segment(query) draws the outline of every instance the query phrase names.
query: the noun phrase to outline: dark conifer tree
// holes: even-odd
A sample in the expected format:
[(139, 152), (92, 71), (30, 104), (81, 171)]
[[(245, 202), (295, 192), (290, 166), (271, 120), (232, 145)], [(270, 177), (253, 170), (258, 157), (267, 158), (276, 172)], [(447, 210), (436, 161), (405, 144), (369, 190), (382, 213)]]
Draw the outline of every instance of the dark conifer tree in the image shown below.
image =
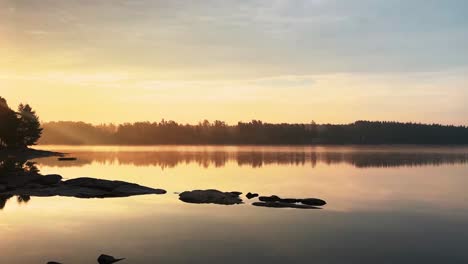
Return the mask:
[(29, 104), (24, 105), (20, 104), (18, 108), (19, 119), (18, 132), (19, 143), (22, 147), (26, 147), (31, 145), (35, 145), (40, 137), (41, 137), (42, 131), (38, 116), (37, 116), (35, 111), (33, 111)]
[(0, 97), (0, 148), (13, 148), (17, 147), (18, 143), (18, 137), (17, 132), (19, 121), (15, 112), (9, 108), (6, 100), (2, 97)]

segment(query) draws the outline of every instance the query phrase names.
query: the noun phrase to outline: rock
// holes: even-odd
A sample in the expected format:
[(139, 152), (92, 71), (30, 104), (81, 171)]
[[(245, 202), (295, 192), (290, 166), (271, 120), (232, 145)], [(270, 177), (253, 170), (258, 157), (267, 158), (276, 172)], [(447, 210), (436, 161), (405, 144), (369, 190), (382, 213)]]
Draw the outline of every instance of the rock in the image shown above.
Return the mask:
[(242, 192), (238, 192), (234, 191), (235, 192), (230, 192), (233, 194), (237, 196), (243, 195), (242, 194)]
[(26, 185), (25, 188), (36, 189), (48, 187), (38, 183), (30, 183)]
[(246, 196), (248, 199), (252, 199), (259, 196), (259, 194), (255, 193), (253, 193), (249, 192), (249, 194), (248, 192)]
[(98, 179), (83, 177), (84, 178), (79, 178), (68, 180), (62, 183), (68, 187), (88, 188), (90, 189), (101, 190), (109, 193), (110, 197), (114, 196), (119, 197), (134, 195), (145, 194), (165, 194), (167, 191), (160, 189), (155, 189), (147, 187), (141, 186), (137, 184), (120, 181), (113, 181)]
[(11, 189), (20, 188), (25, 186), (39, 179), (41, 176), (37, 174), (19, 174), (15, 175), (8, 175), (4, 177), (0, 177), (0, 184), (5, 185), (6, 185), (7, 189)]
[(260, 207), (280, 208), (286, 208), (305, 209), (321, 209), (321, 208), (313, 206), (306, 205), (293, 203), (275, 202), (254, 202), (256, 203), (252, 203), (252, 205)]
[(106, 255), (102, 254), (104, 255), (100, 255), (97, 260), (99, 264), (110, 264), (118, 262), (123, 260), (126, 258), (123, 258), (117, 259), (112, 256)]
[(49, 175), (45, 175), (41, 177), (38, 178), (35, 182), (36, 182), (43, 185), (53, 185), (57, 184), (62, 181), (62, 176), (55, 174), (51, 174)]
[(276, 202), (281, 200), (281, 198), (275, 195), (271, 195), (273, 196), (260, 196), (259, 199), (260, 201), (265, 202)]
[(282, 203), (291, 204), (301, 203), (305, 205), (314, 206), (323, 206), (327, 203), (323, 200), (315, 198), (308, 198), (302, 199), (290, 198), (286, 198), (284, 199), (274, 195), (271, 196), (263, 196), (259, 197), (259, 200), (263, 202), (278, 202)]
[(284, 198), (280, 199), (280, 202), (287, 203), (298, 203), (302, 200), (301, 199), (289, 198), (282, 199)]
[[(155, 189), (143, 186), (137, 184), (120, 181), (113, 181), (90, 178), (79, 178), (66, 181), (60, 181), (54, 185), (43, 185), (36, 183), (37, 180), (25, 186), (18, 188), (11, 189), (2, 193), (12, 195), (23, 195), (44, 197), (53, 196), (61, 196), (83, 198), (97, 198), (120, 197), (125, 197), (137, 195), (152, 194), (165, 194), (167, 191), (160, 189)], [(46, 176), (39, 176), (40, 179)]]
[(315, 198), (307, 198), (305, 199), (301, 199), (301, 201), (300, 201), (302, 204), (314, 206), (323, 206), (327, 204), (324, 200), (319, 199)]
[(216, 190), (210, 189), (212, 190), (198, 190), (182, 192), (179, 196), (179, 199), (187, 203), (208, 204), (233, 205), (236, 204), (241, 204), (242, 200), (239, 196), (238, 192), (223, 192)]

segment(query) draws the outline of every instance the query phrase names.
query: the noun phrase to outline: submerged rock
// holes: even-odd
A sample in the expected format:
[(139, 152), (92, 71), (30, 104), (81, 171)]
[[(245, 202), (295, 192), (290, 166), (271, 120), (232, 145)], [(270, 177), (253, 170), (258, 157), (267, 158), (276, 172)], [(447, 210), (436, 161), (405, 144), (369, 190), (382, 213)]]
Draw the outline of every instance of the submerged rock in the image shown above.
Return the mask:
[(182, 192), (179, 196), (179, 199), (187, 203), (208, 204), (232, 205), (237, 204), (242, 204), (242, 200), (239, 196), (243, 193), (237, 192), (223, 192), (216, 190), (211, 189), (209, 190), (198, 190)]
[(276, 202), (254, 202), (256, 203), (252, 203), (252, 205), (260, 207), (280, 208), (286, 208), (305, 209), (321, 209), (321, 208), (314, 206), (307, 205), (294, 203)]
[(118, 262), (124, 260), (125, 258), (116, 259), (116, 258), (112, 256), (106, 255), (102, 254), (104, 255), (100, 255), (97, 260), (99, 264), (110, 264)]
[(259, 196), (259, 194), (255, 193), (248, 192), (246, 196), (249, 200)]

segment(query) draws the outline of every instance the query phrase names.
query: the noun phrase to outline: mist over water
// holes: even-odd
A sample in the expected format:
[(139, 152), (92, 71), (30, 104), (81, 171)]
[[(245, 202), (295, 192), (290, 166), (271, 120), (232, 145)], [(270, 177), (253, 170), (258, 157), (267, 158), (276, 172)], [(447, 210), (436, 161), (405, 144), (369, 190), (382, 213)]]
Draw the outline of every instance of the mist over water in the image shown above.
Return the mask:
[(78, 160), (66, 163), (61, 162), (54, 158), (42, 158), (36, 162), (46, 166), (68, 167), (73, 166), (84, 166), (93, 163), (144, 166), (157, 166), (163, 168), (193, 163), (203, 167), (223, 167), (230, 163), (236, 163), (240, 166), (260, 167), (270, 165), (283, 165), (310, 166), (314, 167), (319, 163), (331, 165), (336, 164), (348, 164), (359, 168), (376, 167), (422, 166), (427, 165), (438, 166), (446, 164), (464, 164), (468, 162), (468, 147), (451, 148), (443, 147), (410, 147), (406, 146), (358, 147), (288, 147), (262, 146), (258, 147), (240, 146), (203, 146), (199, 147), (183, 146), (113, 147), (107, 147), (41, 146), (42, 148), (59, 150), (66, 153), (71, 151)]

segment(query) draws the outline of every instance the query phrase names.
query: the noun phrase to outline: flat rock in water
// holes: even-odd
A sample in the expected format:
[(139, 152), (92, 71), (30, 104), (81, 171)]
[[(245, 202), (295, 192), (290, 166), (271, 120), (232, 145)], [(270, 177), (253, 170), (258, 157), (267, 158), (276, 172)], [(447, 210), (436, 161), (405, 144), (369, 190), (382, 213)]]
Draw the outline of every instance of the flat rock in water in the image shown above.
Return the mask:
[(315, 198), (307, 198), (306, 199), (302, 199), (301, 198), (300, 203), (307, 205), (316, 206), (323, 206), (327, 204), (324, 200), (319, 199)]
[(52, 185), (60, 183), (62, 179), (62, 176), (55, 174), (51, 174), (49, 175), (45, 175), (41, 177), (38, 177), (35, 181), (35, 183), (46, 185)]
[(286, 208), (305, 209), (321, 209), (321, 208), (313, 206), (300, 204), (293, 203), (275, 202), (254, 202), (256, 203), (252, 203), (252, 205), (260, 207), (279, 208)]
[(307, 198), (303, 199), (293, 198), (281, 198), (275, 195), (271, 195), (273, 196), (263, 196), (259, 197), (260, 201), (269, 203), (272, 202), (276, 202), (289, 204), (293, 204), (300, 203), (305, 205), (314, 206), (323, 206), (327, 203), (323, 200), (315, 198)]
[(17, 173), (19, 174), (12, 173), (14, 174), (3, 175), (0, 179), (0, 184), (4, 185), (7, 189), (11, 189), (20, 188), (25, 186), (31, 183), (38, 181), (42, 176), (38, 174), (31, 174)]
[(259, 199), (260, 201), (265, 202), (277, 202), (281, 200), (281, 198), (275, 195), (271, 195), (273, 196), (260, 196)]
[(187, 203), (206, 204), (214, 204), (227, 205), (242, 204), (242, 199), (238, 196), (242, 193), (238, 192), (223, 192), (216, 190), (210, 189), (212, 190), (198, 190), (182, 192), (179, 196), (179, 199)]
[[(154, 194), (165, 194), (167, 191), (160, 189), (155, 189), (143, 186), (137, 184), (120, 181), (113, 181), (90, 178), (79, 178), (66, 181), (60, 181), (56, 184), (47, 186), (36, 183), (27, 185), (23, 187), (11, 189), (2, 194), (17, 195), (38, 196), (42, 197), (55, 196), (61, 196), (83, 198), (100, 198), (121, 197), (125, 197), (137, 195)], [(41, 178), (46, 176), (38, 176)]]

